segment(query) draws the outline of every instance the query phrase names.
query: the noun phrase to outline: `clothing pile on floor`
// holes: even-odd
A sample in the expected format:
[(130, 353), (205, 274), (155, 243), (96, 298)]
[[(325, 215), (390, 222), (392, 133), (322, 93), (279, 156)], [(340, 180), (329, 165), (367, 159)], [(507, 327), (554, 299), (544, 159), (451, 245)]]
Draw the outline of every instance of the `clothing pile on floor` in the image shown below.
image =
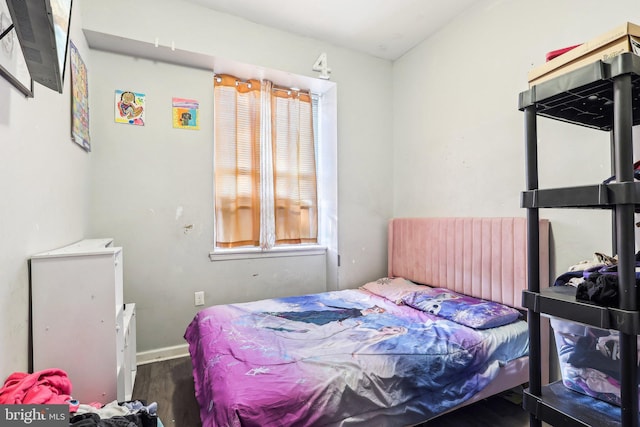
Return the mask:
[(123, 402), (114, 401), (106, 404), (95, 402), (83, 403), (72, 398), (72, 385), (66, 373), (59, 369), (47, 369), (33, 373), (25, 373), (17, 372), (10, 375), (5, 381), (3, 386), (0, 390), (0, 404), (68, 404), (70, 415), (70, 427), (163, 427), (157, 416), (157, 403), (148, 404), (139, 400)]
[(70, 401), (70, 412), (72, 416), (70, 420), (70, 427), (162, 427), (162, 423), (157, 419), (157, 404), (154, 402), (148, 405), (143, 401), (134, 400), (136, 401), (119, 402), (115, 401), (99, 406), (95, 404), (80, 404), (74, 401)]

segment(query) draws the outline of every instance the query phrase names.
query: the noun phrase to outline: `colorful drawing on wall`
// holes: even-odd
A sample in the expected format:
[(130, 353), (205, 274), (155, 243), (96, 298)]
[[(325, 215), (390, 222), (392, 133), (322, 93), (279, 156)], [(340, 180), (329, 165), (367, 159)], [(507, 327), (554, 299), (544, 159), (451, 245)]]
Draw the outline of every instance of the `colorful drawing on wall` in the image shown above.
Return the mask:
[(145, 94), (121, 90), (115, 90), (115, 122), (120, 123), (143, 126), (145, 123)]
[(197, 100), (178, 98), (172, 98), (173, 122), (173, 127), (175, 128), (199, 130), (199, 104)]
[(72, 96), (72, 139), (86, 150), (91, 152), (90, 138), (88, 90), (88, 79), (86, 66), (75, 46), (71, 40), (69, 43), (70, 53)]

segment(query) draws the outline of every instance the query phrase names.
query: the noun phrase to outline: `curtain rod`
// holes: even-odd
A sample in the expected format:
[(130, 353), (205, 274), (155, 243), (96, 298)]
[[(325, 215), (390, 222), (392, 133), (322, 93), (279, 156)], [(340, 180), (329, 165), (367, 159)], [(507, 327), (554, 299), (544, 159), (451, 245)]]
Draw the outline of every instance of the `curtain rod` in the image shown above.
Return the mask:
[(304, 94), (311, 95), (311, 92), (307, 90), (302, 90), (298, 88), (284, 88), (275, 86), (271, 89), (275, 90), (288, 92), (290, 94), (292, 91), (300, 94)]
[[(297, 88), (286, 88), (273, 85), (272, 89), (275, 90), (290, 92), (292, 91), (304, 94), (311, 95), (313, 93), (309, 90), (304, 90)], [(244, 84), (249, 85), (250, 88), (251, 86), (251, 82), (249, 81), (245, 81), (237, 77), (233, 76), (235, 79), (236, 85), (240, 84)], [(220, 77), (216, 76), (217, 82), (221, 82), (222, 79)]]

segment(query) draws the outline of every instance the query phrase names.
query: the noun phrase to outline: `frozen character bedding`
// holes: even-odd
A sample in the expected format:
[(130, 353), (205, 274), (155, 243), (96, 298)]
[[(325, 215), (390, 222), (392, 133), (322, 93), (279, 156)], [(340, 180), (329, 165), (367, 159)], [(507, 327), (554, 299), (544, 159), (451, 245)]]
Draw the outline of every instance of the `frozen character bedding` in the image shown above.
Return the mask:
[[(385, 286), (384, 281), (372, 287), (209, 307), (197, 313), (185, 333), (192, 359), (196, 394), (204, 427), (268, 426), (396, 426), (417, 424), (453, 408), (483, 389), (497, 375), (501, 365), (528, 353), (527, 323), (515, 318), (503, 326), (484, 329), (476, 329), (405, 304), (401, 299), (430, 288), (406, 282), (405, 286)], [(392, 292), (387, 294), (374, 293), (376, 288)]]

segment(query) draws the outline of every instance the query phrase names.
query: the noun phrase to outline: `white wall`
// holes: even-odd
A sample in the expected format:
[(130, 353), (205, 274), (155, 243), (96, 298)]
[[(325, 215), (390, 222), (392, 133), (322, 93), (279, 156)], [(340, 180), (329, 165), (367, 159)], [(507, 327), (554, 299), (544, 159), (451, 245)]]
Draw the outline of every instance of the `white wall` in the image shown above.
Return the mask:
[[(523, 116), (517, 109), (517, 94), (527, 89), (527, 70), (543, 62), (546, 51), (587, 40), (625, 21), (640, 22), (634, 1), (546, 0), (525, 3), (514, 0), (479, 0), (475, 6), (394, 64), (306, 38), (298, 37), (204, 9), (187, 2), (141, 0), (137, 2), (87, 0), (74, 5), (72, 36), (89, 68), (93, 153), (86, 153), (69, 139), (69, 78), (62, 96), (36, 84), (36, 98), (27, 100), (3, 79), (0, 84), (0, 152), (0, 193), (3, 199), (0, 216), (0, 376), (27, 369), (27, 259), (33, 253), (62, 246), (85, 237), (110, 236), (125, 248), (125, 298), (139, 303), (139, 350), (150, 350), (183, 343), (182, 334), (193, 313), (193, 290), (206, 290), (208, 304), (321, 290), (324, 278), (304, 273), (323, 270), (319, 259), (266, 260), (212, 263), (207, 256), (211, 246), (211, 131), (203, 120), (201, 131), (176, 131), (167, 123), (171, 95), (199, 98), (204, 116), (211, 113), (209, 74), (203, 71), (87, 49), (80, 27), (152, 43), (157, 36), (165, 46), (173, 40), (178, 48), (315, 77), (310, 68), (320, 52), (327, 52), (333, 80), (338, 83), (338, 151), (341, 287), (353, 287), (386, 273), (386, 220), (392, 216), (429, 215), (525, 215), (519, 200), (524, 184)], [(545, 187), (595, 183), (609, 176), (609, 134), (540, 119), (540, 186)], [(608, 212), (545, 210), (542, 215), (552, 219), (557, 269), (610, 248)], [(148, 93), (148, 125), (141, 129), (113, 123), (113, 90), (126, 87)], [(193, 223), (195, 229), (186, 235), (182, 226)]]
[[(640, 22), (636, 0), (605, 2), (595, 0), (576, 0), (523, 2), (515, 0), (484, 0), (394, 63), (394, 216), (415, 215), (451, 216), (526, 216), (526, 211), (520, 207), (520, 194), (525, 188), (524, 157), (524, 115), (518, 109), (518, 94), (528, 89), (527, 74), (530, 69), (544, 62), (546, 52), (588, 40), (627, 21)], [(540, 187), (547, 188), (597, 183), (610, 176), (609, 134), (545, 119), (538, 119)], [(541, 210), (541, 216), (551, 219), (556, 269), (561, 273), (577, 261), (591, 258), (596, 251), (611, 253), (610, 218), (608, 211), (565, 210)]]
[[(212, 72), (94, 50), (89, 75), (95, 164), (92, 170), (91, 236), (111, 236), (124, 248), (125, 300), (137, 302), (138, 350), (145, 351), (183, 344), (183, 332), (197, 310), (193, 303), (194, 291), (205, 290), (206, 305), (323, 291), (327, 289), (325, 257), (298, 257), (256, 260), (211, 262), (207, 256), (212, 248)], [(206, 9), (191, 3), (172, 0), (143, 0), (132, 3), (119, 0), (108, 2), (86, 1), (81, 4), (85, 29), (148, 43), (173, 44), (179, 50), (227, 59), (311, 77), (318, 75), (310, 69), (321, 52), (326, 52), (333, 81), (337, 83), (339, 211), (339, 250), (343, 260), (338, 274), (340, 288), (354, 287), (386, 274), (386, 222), (391, 216), (392, 172), (388, 162), (392, 155), (391, 63), (310, 39), (299, 37)], [(114, 123), (112, 103), (115, 89), (133, 90), (147, 94), (147, 125), (142, 128)], [(170, 119), (171, 96), (199, 99), (201, 103), (201, 131), (172, 130)], [(184, 225), (194, 224), (193, 231), (185, 234)]]
[[(27, 99), (4, 79), (0, 78), (0, 177), (0, 300), (0, 377), (2, 381), (13, 372), (26, 372), (28, 364), (28, 258), (33, 254), (72, 243), (83, 238), (88, 228), (88, 208), (90, 188), (90, 169), (92, 156), (70, 139), (70, 73), (68, 67), (65, 78), (64, 92), (60, 94), (38, 84), (34, 88), (35, 98)], [(81, 32), (81, 15), (76, 9), (73, 14), (71, 36), (85, 62), (89, 63), (88, 49)]]

